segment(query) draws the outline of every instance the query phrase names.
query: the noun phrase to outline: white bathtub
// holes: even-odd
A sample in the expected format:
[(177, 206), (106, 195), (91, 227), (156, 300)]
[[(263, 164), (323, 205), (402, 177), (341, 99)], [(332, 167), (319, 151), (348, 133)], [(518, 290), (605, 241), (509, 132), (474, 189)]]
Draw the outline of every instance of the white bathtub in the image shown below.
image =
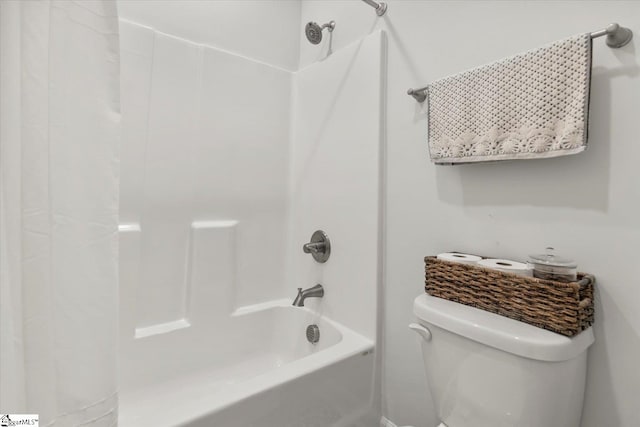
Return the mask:
[[(148, 380), (144, 386), (121, 392), (119, 427), (170, 426), (211, 427), (301, 427), (318, 427), (359, 425), (357, 420), (370, 409), (374, 368), (373, 342), (359, 334), (306, 308), (291, 306), (290, 300), (279, 300), (245, 308), (235, 313), (226, 327), (225, 339), (213, 344), (224, 356), (211, 365), (191, 372), (184, 369), (182, 375), (161, 377), (158, 381)], [(305, 331), (308, 324), (318, 324), (320, 331), (320, 341), (314, 345), (307, 341)], [(157, 361), (150, 357), (149, 364), (155, 365)], [(176, 359), (181, 352), (173, 352), (172, 357)]]

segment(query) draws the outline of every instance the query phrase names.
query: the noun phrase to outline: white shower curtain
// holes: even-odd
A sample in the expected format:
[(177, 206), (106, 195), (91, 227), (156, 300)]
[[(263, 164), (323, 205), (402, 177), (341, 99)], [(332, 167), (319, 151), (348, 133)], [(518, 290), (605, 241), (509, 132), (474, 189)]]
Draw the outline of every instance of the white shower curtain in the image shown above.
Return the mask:
[(114, 426), (117, 422), (117, 247), (119, 104), (119, 64), (117, 12), (115, 1), (102, 0), (56, 1), (26, 1), (0, 0), (0, 198), (0, 413), (34, 413), (40, 415), (40, 426)]

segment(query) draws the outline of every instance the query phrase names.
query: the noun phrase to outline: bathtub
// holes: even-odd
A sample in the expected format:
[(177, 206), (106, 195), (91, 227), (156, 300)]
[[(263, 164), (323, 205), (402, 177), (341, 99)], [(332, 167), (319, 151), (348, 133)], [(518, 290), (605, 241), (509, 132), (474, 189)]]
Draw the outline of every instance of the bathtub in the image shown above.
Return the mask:
[[(374, 343), (365, 337), (326, 317), (307, 308), (291, 306), (291, 300), (279, 300), (242, 308), (234, 312), (225, 328), (225, 338), (217, 343), (219, 358), (209, 367), (203, 367), (172, 376), (157, 375), (141, 386), (120, 392), (119, 427), (183, 426), (196, 427), (298, 427), (302, 426), (315, 427), (364, 425), (360, 420), (371, 410), (374, 369)], [(308, 343), (305, 330), (309, 324), (318, 324), (320, 337), (318, 344)], [(166, 357), (160, 353), (156, 357), (148, 356), (148, 364), (156, 365), (156, 358)], [(178, 362), (180, 351), (171, 355), (173, 362)], [(176, 371), (172, 366), (164, 371)], [(191, 350), (184, 348), (185, 356)]]

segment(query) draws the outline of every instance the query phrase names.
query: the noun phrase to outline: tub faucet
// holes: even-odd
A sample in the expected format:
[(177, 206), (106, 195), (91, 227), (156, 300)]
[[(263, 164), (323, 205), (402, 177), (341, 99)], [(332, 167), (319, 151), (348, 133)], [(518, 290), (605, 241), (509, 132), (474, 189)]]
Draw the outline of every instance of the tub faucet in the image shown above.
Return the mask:
[(304, 299), (311, 297), (315, 297), (320, 298), (324, 296), (324, 290), (322, 285), (318, 284), (316, 286), (303, 290), (302, 288), (298, 288), (298, 294), (293, 302), (293, 306), (297, 306), (299, 307), (304, 306)]

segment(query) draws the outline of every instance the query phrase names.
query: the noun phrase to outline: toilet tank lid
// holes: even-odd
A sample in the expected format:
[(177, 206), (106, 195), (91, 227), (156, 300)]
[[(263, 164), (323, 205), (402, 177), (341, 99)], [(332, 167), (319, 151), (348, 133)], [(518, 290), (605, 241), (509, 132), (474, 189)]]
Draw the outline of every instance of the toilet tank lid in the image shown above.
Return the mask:
[(592, 327), (571, 338), (518, 321), (482, 310), (425, 294), (421, 294), (414, 300), (414, 314), (421, 320), (451, 332), (494, 348), (520, 356), (536, 360), (547, 361), (561, 361), (568, 360), (577, 356), (586, 350), (594, 341)]

